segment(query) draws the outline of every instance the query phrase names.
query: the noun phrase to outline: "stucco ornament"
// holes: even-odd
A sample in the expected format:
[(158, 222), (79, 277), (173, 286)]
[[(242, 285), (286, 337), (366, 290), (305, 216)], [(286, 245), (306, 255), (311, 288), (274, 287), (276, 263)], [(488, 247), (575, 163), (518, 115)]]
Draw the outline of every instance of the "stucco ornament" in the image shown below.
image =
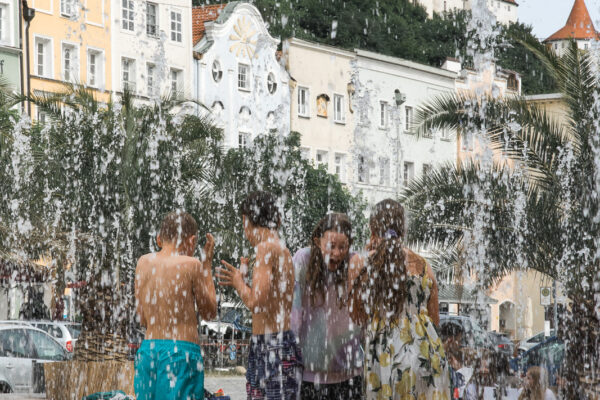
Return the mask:
[(250, 21), (244, 16), (239, 18), (233, 28), (235, 32), (230, 35), (229, 39), (234, 42), (230, 47), (230, 52), (235, 53), (236, 57), (246, 57), (250, 58), (256, 57), (255, 48), (256, 48), (257, 40), (252, 38), (257, 34), (257, 32)]

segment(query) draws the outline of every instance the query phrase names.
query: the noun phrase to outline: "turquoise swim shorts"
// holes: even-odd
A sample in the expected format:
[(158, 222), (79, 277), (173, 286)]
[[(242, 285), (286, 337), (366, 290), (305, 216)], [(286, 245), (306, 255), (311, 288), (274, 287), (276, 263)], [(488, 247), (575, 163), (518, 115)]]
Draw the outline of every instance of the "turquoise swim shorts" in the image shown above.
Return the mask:
[(167, 340), (144, 340), (136, 354), (134, 388), (137, 400), (202, 400), (204, 396), (204, 369), (200, 346), (191, 342)]

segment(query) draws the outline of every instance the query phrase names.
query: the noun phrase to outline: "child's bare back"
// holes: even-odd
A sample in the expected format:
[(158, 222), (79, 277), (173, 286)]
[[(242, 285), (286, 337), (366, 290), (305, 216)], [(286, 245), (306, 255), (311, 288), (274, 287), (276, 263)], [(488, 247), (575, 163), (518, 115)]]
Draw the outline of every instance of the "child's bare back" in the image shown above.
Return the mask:
[[(257, 260), (254, 272), (254, 279), (264, 279), (268, 281), (268, 286), (259, 282), (253, 286), (259, 297), (256, 305), (252, 311), (253, 315), (253, 334), (260, 334), (286, 331), (290, 329), (290, 318), (293, 299), (294, 273), (292, 258), (290, 251), (278, 240), (273, 242), (262, 242), (257, 247)], [(264, 274), (265, 278), (260, 277)], [(264, 289), (265, 294), (261, 293)]]
[(140, 258), (136, 270), (136, 291), (138, 302), (138, 310), (141, 324), (146, 327), (146, 339), (165, 339), (180, 340), (199, 343), (197, 309), (203, 319), (214, 319), (214, 286), (209, 284), (206, 280), (211, 280), (210, 271), (198, 259), (182, 255), (172, 256), (164, 256), (157, 253), (151, 253)]

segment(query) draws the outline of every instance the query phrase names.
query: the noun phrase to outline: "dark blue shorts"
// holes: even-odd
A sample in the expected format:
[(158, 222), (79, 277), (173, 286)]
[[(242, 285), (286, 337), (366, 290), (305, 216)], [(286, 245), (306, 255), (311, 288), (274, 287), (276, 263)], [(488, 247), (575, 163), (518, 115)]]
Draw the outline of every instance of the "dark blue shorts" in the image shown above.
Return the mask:
[(302, 360), (300, 348), (292, 331), (287, 331), (282, 333), (266, 335), (253, 335), (250, 344), (248, 359), (248, 369), (246, 375), (247, 400), (278, 400), (282, 399), (289, 400), (294, 400), (298, 398), (302, 375)]

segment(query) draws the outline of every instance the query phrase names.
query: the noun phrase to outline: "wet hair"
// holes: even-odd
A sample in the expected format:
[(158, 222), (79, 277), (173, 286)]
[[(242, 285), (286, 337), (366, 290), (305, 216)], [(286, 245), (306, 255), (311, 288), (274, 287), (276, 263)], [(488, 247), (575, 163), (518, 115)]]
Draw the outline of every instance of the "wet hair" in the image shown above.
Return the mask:
[(197, 234), (198, 228), (196, 220), (189, 213), (179, 210), (177, 210), (166, 215), (161, 223), (160, 234), (161, 239), (165, 242), (172, 243), (176, 243)]
[(240, 204), (240, 213), (248, 218), (253, 225), (260, 227), (265, 227), (271, 229), (276, 229), (279, 227), (281, 220), (280, 212), (276, 204), (276, 198), (272, 193), (263, 191), (256, 191), (249, 194), (245, 200)]
[(463, 327), (459, 324), (451, 322), (450, 322), (443, 324), (440, 328), (440, 336), (442, 340), (446, 340), (450, 338), (454, 338), (462, 334), (464, 334), (464, 331)]
[[(326, 264), (321, 250), (316, 241), (321, 238), (328, 231), (333, 231), (344, 234), (349, 239), (349, 246), (352, 242), (352, 228), (351, 223), (347, 215), (342, 213), (330, 213), (323, 217), (316, 226), (310, 238), (310, 246), (311, 250), (309, 263), (307, 269), (306, 281), (307, 281), (306, 289), (310, 294), (309, 298), (312, 306), (324, 303), (325, 295), (325, 285), (327, 277), (328, 266)], [(348, 255), (336, 272), (336, 284), (341, 285), (345, 289), (345, 283), (347, 279), (348, 267)], [(342, 297), (339, 302), (340, 307), (346, 303), (345, 297)], [(341, 293), (346, 293), (344, 289)]]
[(547, 372), (544, 368), (537, 366), (533, 366), (528, 369), (526, 373), (530, 374), (533, 382), (531, 387), (525, 387), (520, 396), (519, 395), (519, 400), (525, 399), (530, 400), (543, 400), (545, 397), (545, 393), (547, 386)]
[(369, 295), (364, 299), (364, 303), (367, 314), (373, 317), (399, 319), (407, 295), (406, 274), (406, 256), (403, 246), (405, 223), (405, 214), (404, 209), (397, 201), (386, 199), (376, 204), (369, 221), (371, 231), (375, 243), (374, 254), (370, 257), (362, 274), (368, 274), (368, 279), (359, 279), (354, 283), (361, 285), (360, 292)]

